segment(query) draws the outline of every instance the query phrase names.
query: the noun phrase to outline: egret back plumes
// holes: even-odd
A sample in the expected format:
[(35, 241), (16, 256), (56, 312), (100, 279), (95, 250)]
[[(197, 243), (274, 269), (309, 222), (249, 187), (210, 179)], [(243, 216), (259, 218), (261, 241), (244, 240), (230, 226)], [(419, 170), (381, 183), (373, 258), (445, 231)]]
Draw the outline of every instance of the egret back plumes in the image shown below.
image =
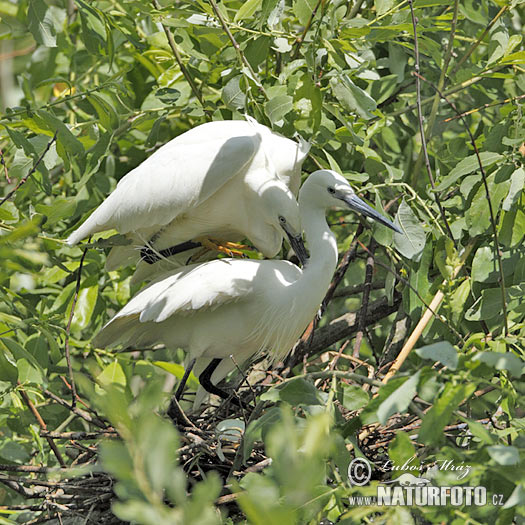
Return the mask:
[[(233, 241), (247, 238), (267, 257), (274, 257), (280, 249), (283, 237), (278, 222), (278, 214), (299, 215), (289, 204), (299, 189), (301, 167), (309, 149), (304, 141), (298, 143), (274, 132), (250, 118), (248, 121), (221, 121), (206, 123), (184, 133), (160, 148), (141, 164), (121, 179), (116, 188), (80, 227), (69, 236), (68, 243), (72, 245), (94, 233), (114, 229), (128, 237), (130, 245), (113, 247), (108, 257), (106, 266), (109, 271), (122, 265), (136, 263), (140, 258), (140, 247), (146, 245), (156, 252), (201, 237), (213, 238), (219, 241)], [(279, 191), (287, 208), (275, 212), (275, 197), (265, 198), (263, 194), (268, 182), (273, 182), (274, 195)], [(172, 268), (165, 260), (141, 269), (142, 273), (150, 275)], [(192, 252), (171, 258), (175, 265), (185, 264)]]
[(119, 344), (142, 347), (163, 342), (168, 347), (185, 349), (190, 359), (197, 359), (197, 369), (202, 370), (210, 360), (223, 359), (210, 378), (214, 384), (221, 379), (238, 364), (261, 352), (267, 352), (273, 360), (280, 360), (287, 354), (317, 312), (327, 290), (337, 263), (337, 242), (326, 221), (326, 209), (333, 206), (346, 206), (370, 217), (397, 231), (395, 226), (359, 199), (344, 178), (331, 170), (320, 170), (309, 176), (298, 195), (301, 218), (311, 255), (303, 269), (289, 262), (276, 260), (255, 261), (225, 259), (189, 266), (162, 276), (139, 292), (121, 311), (112, 318), (95, 338), (92, 344), (103, 347)]

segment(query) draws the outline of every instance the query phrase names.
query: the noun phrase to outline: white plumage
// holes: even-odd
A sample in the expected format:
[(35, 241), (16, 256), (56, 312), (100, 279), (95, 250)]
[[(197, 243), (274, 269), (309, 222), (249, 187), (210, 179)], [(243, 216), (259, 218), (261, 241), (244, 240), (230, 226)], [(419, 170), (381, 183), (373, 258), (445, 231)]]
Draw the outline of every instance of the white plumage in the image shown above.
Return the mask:
[[(199, 237), (233, 241), (247, 238), (267, 257), (274, 257), (281, 247), (283, 236), (278, 219), (280, 213), (296, 216), (294, 227), (298, 227), (298, 210), (294, 196), (299, 189), (301, 167), (310, 147), (304, 140), (299, 143), (281, 136), (248, 117), (248, 121), (219, 121), (206, 123), (184, 133), (163, 146), (136, 168), (122, 178), (113, 192), (66, 241), (72, 245), (94, 233), (114, 229), (130, 238), (131, 245), (114, 247), (109, 254), (106, 265), (108, 271), (140, 260), (140, 247), (148, 245), (156, 252)], [(141, 260), (138, 266), (138, 278), (173, 268), (175, 256), (150, 265)], [(192, 252), (187, 252), (177, 259), (185, 263)]]
[(181, 270), (171, 272), (157, 279), (142, 290), (117, 314), (112, 318), (93, 340), (94, 346), (103, 347), (121, 343), (125, 346), (147, 346), (162, 342), (169, 347), (186, 349), (189, 358), (197, 358), (196, 370), (202, 371), (212, 359), (224, 359), (210, 378), (214, 384), (235, 367), (229, 356), (233, 355), (239, 366), (258, 352), (268, 352), (274, 360), (282, 359), (289, 351), (316, 313), (330, 283), (337, 261), (337, 242), (326, 222), (325, 213), (328, 207), (345, 205), (394, 229), (398, 229), (358, 198), (344, 178), (331, 170), (320, 170), (309, 176), (298, 195), (301, 218), (311, 255), (303, 270), (289, 262), (276, 260), (256, 261), (225, 259), (191, 265)]

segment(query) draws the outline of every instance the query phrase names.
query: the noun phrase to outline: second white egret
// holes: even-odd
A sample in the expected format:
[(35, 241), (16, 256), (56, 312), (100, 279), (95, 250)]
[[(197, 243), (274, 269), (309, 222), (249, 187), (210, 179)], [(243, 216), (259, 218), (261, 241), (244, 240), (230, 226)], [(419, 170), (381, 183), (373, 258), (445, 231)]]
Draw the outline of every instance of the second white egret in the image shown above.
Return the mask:
[(397, 227), (361, 200), (342, 176), (330, 170), (319, 170), (308, 177), (299, 194), (301, 218), (311, 255), (302, 269), (287, 261), (273, 260), (258, 261), (250, 260), (221, 259), (194, 265), (166, 274), (143, 289), (119, 312), (109, 321), (93, 340), (95, 346), (104, 347), (121, 343), (126, 347), (135, 346), (143, 347), (160, 343), (175, 348), (180, 347), (187, 351), (190, 359), (196, 359), (200, 383), (208, 391), (227, 398), (226, 393), (214, 385), (236, 366), (230, 356), (240, 365), (257, 353), (266, 352), (275, 360), (280, 360), (288, 353), (316, 313), (327, 290), (337, 263), (338, 254), (336, 239), (326, 222), (325, 213), (327, 208), (334, 206), (345, 206), (358, 213), (365, 215), (398, 232)]

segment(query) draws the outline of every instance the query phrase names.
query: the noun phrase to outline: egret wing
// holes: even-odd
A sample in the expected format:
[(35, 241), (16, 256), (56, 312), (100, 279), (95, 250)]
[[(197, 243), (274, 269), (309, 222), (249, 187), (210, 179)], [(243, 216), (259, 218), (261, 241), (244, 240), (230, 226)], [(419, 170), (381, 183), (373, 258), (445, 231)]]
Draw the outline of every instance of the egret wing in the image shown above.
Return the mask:
[(138, 325), (149, 322), (160, 323), (175, 315), (189, 316), (198, 312), (214, 309), (222, 305), (248, 297), (254, 287), (253, 282), (259, 267), (257, 261), (238, 261), (227, 259), (219, 259), (208, 263), (188, 266), (181, 270), (165, 274), (148, 285), (129, 301), (127, 305), (110, 320), (94, 338), (93, 344), (98, 347), (106, 347), (120, 342), (123, 333), (130, 328), (130, 324)]
[(254, 135), (243, 135), (218, 138), (214, 135), (211, 140), (193, 133), (193, 142), (186, 137), (181, 140), (175, 139), (162, 147), (136, 168), (121, 179), (116, 188), (109, 196), (93, 213), (68, 239), (68, 244), (74, 244), (93, 233), (114, 228), (123, 234), (140, 229), (166, 225), (190, 207), (198, 205), (211, 196), (228, 181), (245, 170), (249, 165), (260, 146), (261, 136), (254, 131)]

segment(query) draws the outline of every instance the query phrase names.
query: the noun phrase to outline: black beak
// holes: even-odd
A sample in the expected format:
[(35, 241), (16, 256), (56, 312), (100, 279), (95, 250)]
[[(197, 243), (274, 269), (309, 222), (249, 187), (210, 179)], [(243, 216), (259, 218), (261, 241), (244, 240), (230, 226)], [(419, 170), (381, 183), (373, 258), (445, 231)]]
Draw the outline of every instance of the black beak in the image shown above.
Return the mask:
[(301, 235), (295, 235), (290, 232), (286, 231), (287, 236), (290, 244), (293, 250), (297, 256), (302, 266), (304, 267), (309, 258), (309, 256), (304, 245), (303, 240)]
[(354, 194), (348, 194), (340, 197), (348, 206), (352, 210), (360, 214), (373, 219), (400, 234), (404, 233), (388, 219), (383, 216), (375, 210)]

